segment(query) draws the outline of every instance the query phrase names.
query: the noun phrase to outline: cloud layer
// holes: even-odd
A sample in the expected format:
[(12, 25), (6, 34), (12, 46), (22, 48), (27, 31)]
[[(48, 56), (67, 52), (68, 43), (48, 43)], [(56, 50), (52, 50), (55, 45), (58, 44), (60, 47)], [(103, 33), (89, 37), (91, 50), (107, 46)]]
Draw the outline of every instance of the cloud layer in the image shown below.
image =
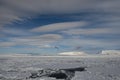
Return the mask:
[(80, 47), (82, 48), (78, 49), (86, 52), (95, 50), (96, 52), (95, 53), (103, 49), (118, 49), (120, 46), (120, 36), (119, 38), (120, 32), (120, 4), (119, 6), (120, 0), (28, 0), (16, 0), (0, 0), (0, 53), (7, 51), (9, 52), (12, 50), (14, 53), (18, 48), (20, 52), (24, 49), (32, 50), (30, 51), (34, 53), (37, 47), (38, 52), (56, 53), (64, 51), (71, 51), (75, 49), (76, 47)]
[(62, 39), (62, 36), (61, 35), (53, 34), (45, 34), (43, 35), (38, 36), (34, 36), (19, 38), (11, 38), (11, 41), (16, 43), (17, 46), (17, 44), (22, 45), (28, 45), (35, 46), (41, 48), (48, 48), (53, 47), (49, 44), (57, 42), (58, 40)]
[(66, 34), (71, 35), (91, 35), (104, 34), (119, 34), (119, 31), (117, 27), (115, 30), (114, 26), (113, 28), (98, 28), (94, 29), (96, 28), (90, 29), (71, 29), (64, 31), (62, 31), (60, 32)]
[(30, 31), (35, 32), (47, 32), (58, 31), (72, 28), (81, 27), (82, 27), (88, 24), (87, 22), (81, 22), (83, 21), (79, 22), (69, 22), (57, 23), (46, 25), (35, 28)]
[(18, 1), (14, 0), (1, 0), (0, 3), (1, 4), (0, 11), (0, 26), (4, 26), (6, 24), (11, 24), (12, 22), (24, 20), (22, 17), (30, 18), (36, 16), (40, 14), (69, 14), (78, 13), (76, 14), (83, 12), (101, 13), (115, 13), (119, 14), (120, 12), (120, 7), (119, 5), (120, 1), (118, 0), (101, 1), (102, 0), (43, 0), (45, 1), (41, 0), (29, 0), (29, 3), (28, 0), (22, 0)]

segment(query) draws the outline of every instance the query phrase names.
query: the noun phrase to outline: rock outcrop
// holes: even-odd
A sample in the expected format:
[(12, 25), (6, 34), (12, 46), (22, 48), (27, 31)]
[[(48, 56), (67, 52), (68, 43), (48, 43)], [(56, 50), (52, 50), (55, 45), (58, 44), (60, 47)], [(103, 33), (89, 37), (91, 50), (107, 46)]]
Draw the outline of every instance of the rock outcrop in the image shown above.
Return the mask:
[(80, 68), (76, 68), (62, 69), (47, 69), (39, 70), (36, 72), (32, 72), (30, 76), (28, 77), (31, 78), (35, 78), (48, 77), (52, 77), (58, 79), (70, 80), (75, 76), (75, 72), (78, 71), (82, 72), (80, 71), (86, 71), (85, 67), (78, 67)]

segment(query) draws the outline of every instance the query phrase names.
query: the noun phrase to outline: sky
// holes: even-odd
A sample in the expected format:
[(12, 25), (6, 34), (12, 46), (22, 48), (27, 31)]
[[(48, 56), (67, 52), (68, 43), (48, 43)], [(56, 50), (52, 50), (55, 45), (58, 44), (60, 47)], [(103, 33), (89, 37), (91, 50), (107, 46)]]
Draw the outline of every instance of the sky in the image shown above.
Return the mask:
[(80, 51), (85, 52), (91, 54), (96, 54), (103, 50), (120, 50), (120, 4), (120, 0), (0, 0), (0, 54), (20, 53), (21, 54), (36, 54), (51, 55), (55, 55), (58, 53), (63, 52)]

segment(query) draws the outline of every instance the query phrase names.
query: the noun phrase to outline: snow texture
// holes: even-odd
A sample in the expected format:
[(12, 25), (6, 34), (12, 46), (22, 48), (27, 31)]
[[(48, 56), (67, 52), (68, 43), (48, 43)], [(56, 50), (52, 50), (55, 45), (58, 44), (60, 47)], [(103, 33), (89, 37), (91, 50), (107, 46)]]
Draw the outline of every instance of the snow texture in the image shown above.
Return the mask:
[(0, 57), (0, 80), (65, 80), (63, 79), (58, 79), (50, 77), (44, 76), (45, 77), (32, 78), (28, 78), (31, 74), (32, 73), (40, 70), (47, 69), (53, 69), (51, 70), (60, 69), (66, 69), (80, 67), (86, 67), (86, 71), (81, 72), (77, 71), (76, 70), (74, 77), (70, 80), (120, 80), (120, 58), (119, 56), (113, 57), (112, 56), (104, 57), (71, 57), (62, 56), (60, 57)]

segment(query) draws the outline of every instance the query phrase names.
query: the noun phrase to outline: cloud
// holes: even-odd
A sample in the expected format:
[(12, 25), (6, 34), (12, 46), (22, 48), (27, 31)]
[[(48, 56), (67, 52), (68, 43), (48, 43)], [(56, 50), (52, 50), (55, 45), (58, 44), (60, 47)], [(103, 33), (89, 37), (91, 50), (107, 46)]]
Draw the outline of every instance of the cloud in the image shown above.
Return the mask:
[(70, 29), (71, 28), (82, 27), (88, 24), (87, 22), (82, 21), (80, 22), (68, 22), (56, 23), (42, 26), (35, 28), (34, 28), (30, 31), (35, 32), (49, 32), (61, 30)]
[(29, 32), (30, 31), (20, 29), (8, 28), (3, 28), (1, 32), (3, 33), (1, 34), (13, 35), (22, 36), (26, 36), (33, 35), (33, 33)]
[(22, 21), (24, 20), (23, 17), (28, 18), (34, 17), (38, 15), (47, 14), (69, 14), (85, 12), (98, 13), (96, 12), (101, 13), (112, 13), (114, 15), (115, 15), (114, 13), (118, 13), (119, 15), (120, 11), (120, 7), (119, 5), (120, 1), (118, 0), (108, 0), (104, 1), (104, 0), (103, 1), (99, 0), (100, 1), (96, 0), (43, 0), (45, 1), (41, 0), (29, 0), (29, 3), (28, 0), (1, 0), (0, 3), (0, 25), (1, 27), (7, 25), (5, 24), (10, 24), (16, 21)]
[[(57, 0), (50, 0), (52, 1), (47, 0), (43, 1), (44, 0), (29, 0), (29, 4), (27, 0), (22, 0), (18, 1), (14, 0), (8, 1), (10, 0), (1, 0), (4, 2), (8, 5), (11, 6), (11, 5), (19, 9), (21, 9), (33, 12), (48, 13), (74, 13), (78, 12), (77, 13), (81, 11), (96, 11), (94, 12), (101, 10), (99, 11), (109, 12), (107, 11), (112, 12), (110, 11), (115, 12), (119, 12), (119, 7), (120, 9), (119, 3), (120, 1), (118, 0), (111, 1), (113, 0), (106, 1), (90, 0), (59, 0), (61, 1)], [(108, 9), (110, 8), (111, 10)], [(97, 10), (98, 9), (100, 10)]]
[(118, 29), (120, 28), (96, 28), (86, 29), (82, 29), (78, 28), (80, 29), (71, 29), (62, 31), (60, 32), (65, 34), (72, 35), (91, 35), (104, 34), (120, 34), (119, 30)]
[(7, 39), (6, 43), (5, 41), (1, 41), (0, 43), (0, 47), (10, 47), (18, 45), (19, 46), (32, 46), (42, 48), (49, 48), (54, 47), (50, 45), (53, 43), (54, 44), (55, 43), (63, 38), (61, 35), (57, 34), (42, 34), (44, 35), (32, 36), (27, 36), (15, 37), (7, 38)]
[(51, 48), (52, 47), (51, 44), (56, 42), (60, 40), (61, 38), (62, 40), (62, 36), (58, 34), (44, 34), (39, 36), (35, 36), (21, 37), (11, 38), (9, 39), (10, 41), (15, 43), (16, 45), (20, 45), (33, 46), (41, 48)]
[(30, 54), (26, 54), (14, 53), (6, 53), (8, 54), (3, 53), (5, 54), (0, 54), (1, 57), (25, 57), (32, 56)]
[(0, 34), (0, 37), (4, 37), (5, 35), (4, 34)]
[(35, 36), (32, 38), (39, 38), (49, 40), (57, 40), (62, 38), (62, 36), (58, 34), (43, 34), (45, 35)]
[[(0, 0), (0, 36), (1, 38), (0, 47), (9, 47), (19, 45), (26, 46), (31, 46), (43, 48), (50, 48), (54, 45), (62, 46), (61, 45), (70, 47), (72, 46), (76, 47), (77, 46), (87, 47), (88, 48), (93, 47), (97, 47), (110, 48), (111, 46), (114, 48), (119, 46), (120, 41), (118, 35), (120, 34), (119, 29), (120, 31), (120, 4), (119, 6), (120, 0), (28, 0)], [(51, 24), (44, 25), (39, 27), (39, 24), (44, 24), (40, 21), (41, 22), (39, 23), (39, 19), (42, 20), (41, 17), (45, 17), (41, 15), (47, 15), (47, 18), (50, 16), (50, 18), (55, 19), (51, 21), (53, 23)], [(37, 22), (35, 22), (38, 26), (35, 26), (35, 24), (30, 24), (26, 22), (24, 25), (24, 20), (28, 20), (30, 19), (29, 23), (34, 23), (34, 18), (38, 20)], [(13, 24), (15, 23), (14, 27), (12, 27), (6, 24)], [(27, 29), (32, 27), (34, 28), (29, 31), (31, 32), (27, 31)], [(21, 20), (22, 25), (15, 24), (20, 22)], [(50, 15), (54, 15), (56, 17), (52, 18), (52, 17), (54, 17)], [(20, 29), (18, 30), (17, 28), (19, 25)], [(23, 30), (26, 25), (27, 23), (27, 27)], [(44, 23), (49, 21), (49, 19), (47, 20)], [(59, 20), (57, 21), (53, 22), (55, 20)], [(55, 23), (55, 22), (59, 22), (60, 23)], [(59, 34), (56, 34), (56, 32), (59, 33)], [(63, 33), (62, 36), (60, 34)], [(102, 37), (101, 39), (101, 35), (102, 33)], [(108, 36), (110, 37), (108, 40)], [(38, 36), (33, 36), (36, 35)], [(75, 38), (74, 40), (73, 37)], [(79, 37), (77, 38), (74, 37)], [(113, 38), (115, 37), (116, 39)]]
[(97, 48), (101, 49), (102, 47), (102, 49), (107, 48), (114, 48), (118, 46), (119, 46), (119, 41), (113, 41), (115, 40), (110, 41), (105, 39), (105, 41), (103, 38), (103, 40), (92, 38), (93, 39), (85, 38), (72, 38), (74, 39), (70, 38), (68, 39), (63, 39), (57, 43), (59, 44), (58, 45), (66, 46), (73, 47), (74, 48), (79, 46), (80, 47), (82, 48), (80, 49), (84, 49), (93, 48), (93, 49)]
[[(82, 51), (93, 54), (95, 53), (95, 54), (101, 51), (101, 50), (108, 49), (118, 49), (119, 47), (119, 42), (120, 44), (119, 40), (114, 39), (116, 40), (112, 40), (106, 39), (108, 40), (104, 39), (90, 38), (85, 37), (81, 38), (83, 37), (79, 38), (81, 37), (73, 37), (75, 38), (70, 37), (70, 38), (63, 39), (59, 41), (58, 41), (57, 45), (61, 46), (63, 47), (59, 47), (59, 50), (62, 51)], [(79, 49), (75, 49), (79, 47), (80, 47)]]
[(15, 46), (17, 44), (13, 42), (8, 42), (10, 41), (6, 42), (0, 42), (0, 47), (8, 47)]
[[(13, 10), (12, 8), (9, 8), (7, 5), (4, 5), (5, 4), (1, 5), (1, 7), (0, 7), (0, 28), (8, 24), (12, 24), (13, 22), (16, 22), (16, 21), (22, 21), (23, 19), (19, 17), (24, 17), (24, 15), (23, 14), (21, 14), (21, 12)], [(2, 4), (2, 3), (1, 3)]]

